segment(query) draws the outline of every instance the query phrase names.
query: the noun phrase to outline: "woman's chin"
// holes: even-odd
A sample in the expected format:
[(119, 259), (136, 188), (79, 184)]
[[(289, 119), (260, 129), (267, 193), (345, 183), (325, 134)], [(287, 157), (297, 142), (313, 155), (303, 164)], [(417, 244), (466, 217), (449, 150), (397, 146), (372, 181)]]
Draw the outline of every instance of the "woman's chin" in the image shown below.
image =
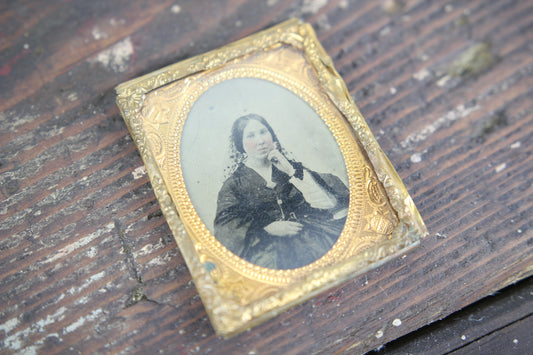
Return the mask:
[(269, 152), (270, 151), (265, 151), (267, 152), (261, 152), (255, 155), (255, 159), (260, 160), (267, 160), (267, 159)]
[(258, 163), (265, 163), (270, 161), (267, 159), (268, 155), (268, 153), (266, 154), (260, 154), (248, 155), (247, 161), (254, 161)]

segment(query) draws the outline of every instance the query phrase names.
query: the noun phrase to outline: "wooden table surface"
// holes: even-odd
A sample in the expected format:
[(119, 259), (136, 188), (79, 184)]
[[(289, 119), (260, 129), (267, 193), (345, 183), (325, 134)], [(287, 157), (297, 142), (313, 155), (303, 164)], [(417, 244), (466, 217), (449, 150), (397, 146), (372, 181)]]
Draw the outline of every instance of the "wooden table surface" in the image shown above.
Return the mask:
[[(478, 300), (533, 274), (533, 74), (533, 1), (444, 1), (280, 0), (95, 1), (1, 1), (0, 7), (0, 353), (230, 353), (255, 354), (364, 353), (391, 341), (380, 352), (436, 353), (489, 351), (526, 353), (533, 346), (529, 331), (533, 323), (533, 283), (530, 278), (482, 301)], [(228, 341), (215, 336), (181, 255), (160, 212), (143, 165), (116, 106), (113, 88), (119, 83), (233, 41), (291, 17), (299, 17), (311, 23), (387, 155), (403, 179), (431, 233), (420, 247), (365, 275), (356, 278)], [(426, 325), (453, 314), (442, 322)]]

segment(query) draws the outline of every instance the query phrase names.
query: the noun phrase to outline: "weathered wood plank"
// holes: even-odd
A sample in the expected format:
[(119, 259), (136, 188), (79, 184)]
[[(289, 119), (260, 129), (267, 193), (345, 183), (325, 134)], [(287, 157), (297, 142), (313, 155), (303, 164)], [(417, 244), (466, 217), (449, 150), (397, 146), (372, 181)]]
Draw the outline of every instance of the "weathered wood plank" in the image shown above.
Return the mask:
[(453, 352), (452, 354), (492, 353), (521, 354), (526, 354), (531, 352), (531, 347), (533, 343), (531, 339), (531, 334), (530, 330), (533, 325), (533, 316), (529, 316), (514, 323), (496, 332), (488, 334), (484, 337)]
[[(533, 280), (532, 277), (509, 287), (467, 307), (438, 322), (434, 323), (385, 345), (373, 353), (402, 354), (443, 354), (458, 350), (482, 339), (488, 335), (498, 337), (499, 332), (519, 320), (531, 316), (531, 304), (533, 296)], [(511, 342), (507, 342), (506, 349), (512, 349), (515, 345)], [(505, 350), (497, 353), (509, 353)], [(521, 339), (523, 343), (525, 339)]]
[[(12, 2), (0, 5), (0, 237), (0, 350), (7, 352), (141, 352), (156, 349), (170, 353), (257, 353), (364, 352), (446, 316), (533, 272), (532, 195), (533, 85), (533, 7), (530, 1), (470, 2), (442, 1), (240, 1), (138, 1), (108, 2)], [(419, 249), (309, 301), (252, 330), (229, 340), (216, 338), (188, 272), (158, 208), (141, 161), (114, 104), (113, 87), (120, 82), (227, 43), (294, 15), (311, 22), (379, 141), (404, 180), (431, 232)], [(470, 328), (481, 347), (492, 342), (479, 326)], [(525, 327), (518, 312), (505, 319), (511, 330)], [(465, 55), (476, 49), (476, 61)]]
[[(375, 354), (382, 352), (389, 354), (440, 354), (447, 353), (464, 348), (468, 350), (468, 346), (488, 336), (499, 337), (498, 333), (519, 320), (530, 317), (532, 312), (531, 303), (533, 299), (533, 278), (529, 278), (515, 285), (510, 286), (502, 291), (488, 297), (455, 313), (443, 320), (432, 324), (383, 346)], [(497, 353), (508, 353), (510, 349), (515, 348), (515, 343), (506, 341), (504, 350)], [(520, 338), (521, 343), (527, 343), (531, 337)], [(505, 331), (502, 336), (507, 336)], [(493, 353), (489, 351), (484, 353)]]

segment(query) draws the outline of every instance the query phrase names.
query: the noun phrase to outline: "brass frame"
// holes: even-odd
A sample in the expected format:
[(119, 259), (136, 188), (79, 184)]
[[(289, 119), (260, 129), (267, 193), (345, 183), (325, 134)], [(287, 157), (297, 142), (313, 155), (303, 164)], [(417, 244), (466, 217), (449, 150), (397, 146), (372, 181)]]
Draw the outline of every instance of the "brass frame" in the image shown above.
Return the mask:
[[(231, 336), (276, 315), (284, 310), (348, 279), (378, 266), (397, 255), (416, 245), (428, 232), (404, 185), (378, 144), (352, 99), (343, 81), (334, 68), (331, 60), (318, 41), (311, 25), (293, 19), (213, 51), (189, 59), (119, 85), (116, 89), (118, 105), (144, 161), (158, 201), (193, 277), (196, 286), (217, 334)], [(268, 79), (291, 90), (307, 102), (329, 126), (338, 143), (346, 163), (350, 185), (350, 206), (346, 226), (337, 243), (323, 258), (303, 268), (291, 270), (274, 270), (262, 268), (243, 261), (221, 246), (202, 223), (191, 202), (181, 176), (179, 145), (181, 130), (189, 110), (199, 96), (217, 82), (236, 77), (252, 77)], [(314, 70), (310, 78), (301, 78), (276, 69), (276, 65), (270, 65), (269, 53), (280, 52), (285, 59), (304, 62)], [(360, 235), (363, 224), (358, 222), (363, 211), (379, 216), (369, 221), (365, 228), (371, 229), (375, 236), (372, 243), (364, 243)], [(372, 192), (379, 201), (372, 209), (362, 210), (360, 196), (365, 195), (366, 201), (372, 201)], [(184, 91), (188, 93), (171, 102), (164, 102), (169, 92)], [(206, 261), (218, 266), (213, 272), (203, 267)], [(393, 219), (388, 221), (380, 215), (393, 211)]]

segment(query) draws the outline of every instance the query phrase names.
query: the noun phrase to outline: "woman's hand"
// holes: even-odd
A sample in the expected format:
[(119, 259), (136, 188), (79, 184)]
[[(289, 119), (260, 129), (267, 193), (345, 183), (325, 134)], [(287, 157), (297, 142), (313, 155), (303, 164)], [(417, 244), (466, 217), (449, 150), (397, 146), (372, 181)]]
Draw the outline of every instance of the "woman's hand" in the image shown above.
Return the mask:
[(292, 165), (286, 158), (278, 149), (274, 149), (268, 154), (267, 159), (271, 161), (278, 169), (290, 176), (294, 175), (295, 171), (294, 167)]
[(272, 235), (281, 237), (297, 235), (302, 229), (303, 225), (297, 222), (289, 221), (275, 221), (264, 227), (265, 231)]

